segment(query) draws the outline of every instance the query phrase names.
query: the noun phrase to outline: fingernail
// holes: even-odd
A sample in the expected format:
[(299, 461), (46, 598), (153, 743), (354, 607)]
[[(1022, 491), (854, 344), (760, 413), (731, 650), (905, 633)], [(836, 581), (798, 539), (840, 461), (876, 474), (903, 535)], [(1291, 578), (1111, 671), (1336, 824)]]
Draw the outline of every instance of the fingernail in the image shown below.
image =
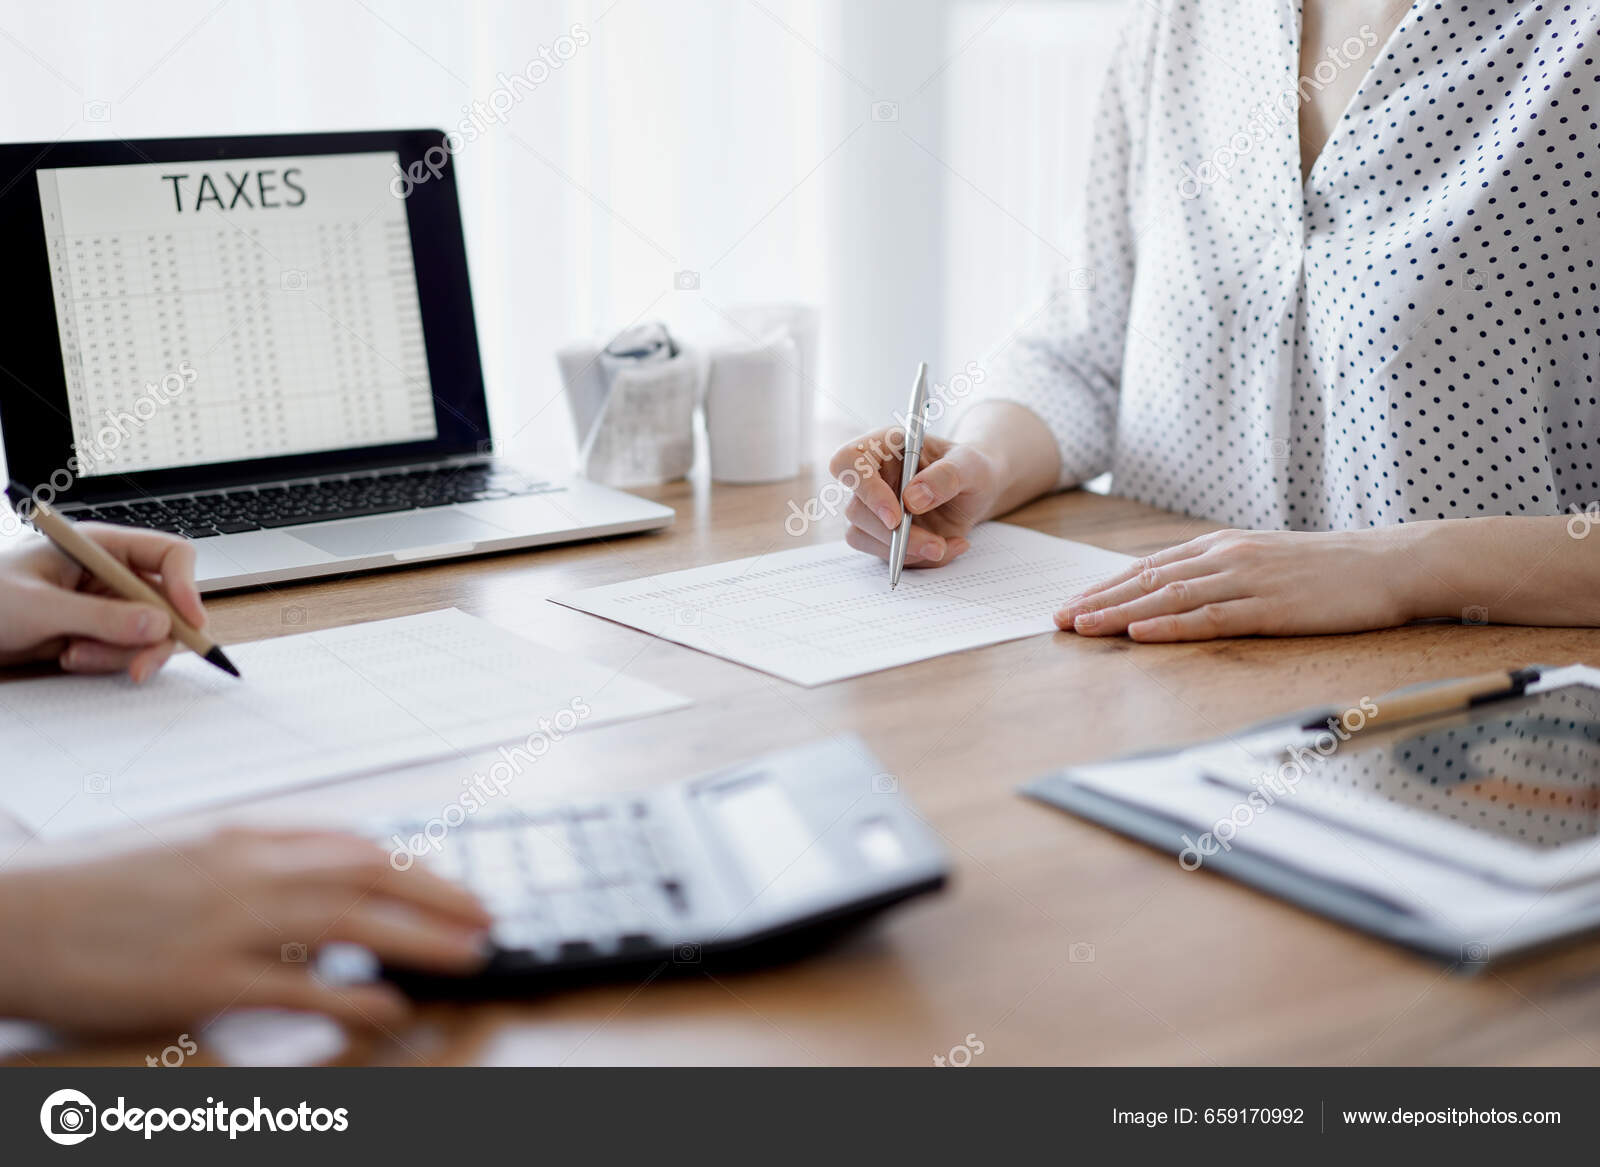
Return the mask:
[(943, 540), (937, 537), (931, 537), (919, 547), (917, 554), (924, 559), (937, 562), (944, 558), (946, 546)]
[(135, 625), (136, 635), (147, 638), (152, 632), (154, 620), (154, 613), (148, 610), (138, 612)]
[(909, 509), (918, 510), (927, 506), (934, 500), (931, 491), (924, 485), (919, 483), (911, 485), (905, 492), (903, 501)]
[(1094, 629), (1101, 621), (1101, 613), (1094, 611), (1077, 614), (1074, 620), (1074, 627), (1081, 629)]
[(877, 509), (876, 513), (885, 526), (891, 530), (897, 527), (900, 521), (894, 510), (888, 506), (885, 505)]

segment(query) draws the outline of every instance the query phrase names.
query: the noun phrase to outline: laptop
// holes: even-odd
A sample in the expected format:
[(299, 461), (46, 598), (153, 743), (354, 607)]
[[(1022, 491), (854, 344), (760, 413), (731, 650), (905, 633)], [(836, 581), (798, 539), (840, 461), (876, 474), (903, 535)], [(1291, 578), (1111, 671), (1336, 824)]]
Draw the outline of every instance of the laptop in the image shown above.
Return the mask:
[(494, 457), (452, 158), (439, 130), (0, 145), (0, 235), (9, 245), (11, 336), (0, 382), (0, 418), (14, 506), (37, 494), (71, 517), (170, 531), (194, 540), (200, 588), (215, 591), (655, 529), (673, 521), (672, 509), (596, 484), (509, 465)]

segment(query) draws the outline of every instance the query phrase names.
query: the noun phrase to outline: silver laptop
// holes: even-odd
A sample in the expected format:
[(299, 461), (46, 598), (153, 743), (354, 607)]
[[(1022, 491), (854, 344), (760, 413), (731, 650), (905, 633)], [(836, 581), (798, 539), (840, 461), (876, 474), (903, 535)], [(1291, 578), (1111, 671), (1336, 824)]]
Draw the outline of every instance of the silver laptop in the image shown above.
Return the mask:
[(648, 530), (671, 523), (673, 510), (615, 490), (505, 464), (494, 458), (451, 155), (438, 130), (370, 132), (0, 146), (0, 237), (16, 242), (16, 367), (0, 383), (0, 413), (14, 505), (35, 493), (77, 518), (156, 528), (194, 539), (202, 590), (243, 587)]

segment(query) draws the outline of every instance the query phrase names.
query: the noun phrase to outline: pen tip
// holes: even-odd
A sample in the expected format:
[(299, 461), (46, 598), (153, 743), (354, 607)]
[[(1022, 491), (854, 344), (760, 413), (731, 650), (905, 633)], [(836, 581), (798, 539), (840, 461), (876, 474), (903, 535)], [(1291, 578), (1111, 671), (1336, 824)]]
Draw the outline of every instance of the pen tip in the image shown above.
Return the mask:
[(204, 657), (208, 662), (237, 678), (241, 676), (238, 670), (224, 653), (220, 646), (214, 646)]

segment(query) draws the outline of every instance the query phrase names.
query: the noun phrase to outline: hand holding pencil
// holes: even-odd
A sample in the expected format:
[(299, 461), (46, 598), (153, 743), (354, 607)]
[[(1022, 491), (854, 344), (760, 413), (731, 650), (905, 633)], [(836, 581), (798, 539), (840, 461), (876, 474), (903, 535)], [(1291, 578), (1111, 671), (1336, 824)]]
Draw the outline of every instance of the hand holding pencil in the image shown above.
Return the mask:
[[(0, 665), (55, 659), (68, 672), (97, 673), (127, 670), (135, 681), (144, 681), (163, 665), (183, 639), (204, 655), (216, 647), (204, 633), (207, 618), (194, 581), (194, 551), (185, 539), (157, 532), (92, 523), (71, 524), (55, 514), (55, 523), (91, 545), (85, 558), (106, 557), (87, 567), (59, 548), (60, 527), (52, 537), (57, 546), (33, 544), (0, 555), (0, 610), (14, 614), (0, 626)], [(41, 508), (34, 520), (43, 528), (45, 516), (49, 508)], [(119, 570), (119, 580), (101, 579)]]

